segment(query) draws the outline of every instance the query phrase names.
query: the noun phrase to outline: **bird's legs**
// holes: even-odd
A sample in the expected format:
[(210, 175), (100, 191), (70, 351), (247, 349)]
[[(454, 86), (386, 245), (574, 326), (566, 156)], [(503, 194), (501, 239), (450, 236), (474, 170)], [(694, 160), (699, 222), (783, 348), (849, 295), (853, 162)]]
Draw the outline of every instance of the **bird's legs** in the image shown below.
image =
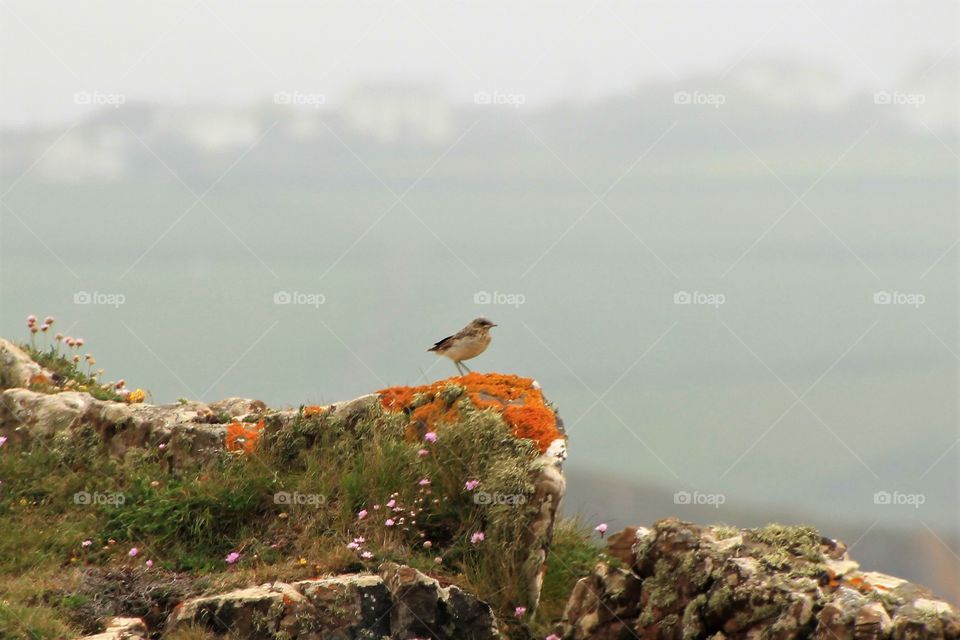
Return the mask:
[(461, 366), (469, 373), (472, 373), (472, 370), (465, 364), (461, 362)]
[(461, 362), (457, 361), (454, 361), (455, 366), (457, 367), (458, 373), (463, 377), (464, 373)]

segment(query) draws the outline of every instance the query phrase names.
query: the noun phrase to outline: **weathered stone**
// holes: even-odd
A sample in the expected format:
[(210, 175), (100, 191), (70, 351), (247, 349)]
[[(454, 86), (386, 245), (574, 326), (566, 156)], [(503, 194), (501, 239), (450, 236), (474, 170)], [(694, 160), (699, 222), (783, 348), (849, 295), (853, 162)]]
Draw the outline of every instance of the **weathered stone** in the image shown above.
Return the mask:
[(29, 387), (32, 380), (39, 378), (46, 380), (51, 380), (53, 375), (31, 359), (29, 355), (16, 345), (8, 340), (0, 338), (0, 390), (22, 387)]
[[(614, 569), (600, 562), (591, 574), (578, 582), (567, 604), (561, 625), (563, 640), (598, 640), (629, 638), (667, 640), (702, 638), (722, 640), (772, 639), (865, 640), (960, 637), (960, 615), (955, 608), (916, 585), (884, 574), (860, 572), (842, 543), (823, 538), (810, 528), (772, 525), (766, 528), (734, 531), (699, 526), (671, 519), (658, 522), (651, 531), (631, 528), (610, 537), (611, 553), (631, 569)], [(635, 540), (627, 552), (625, 541)]]
[(316, 618), (314, 608), (305, 595), (291, 585), (283, 583), (267, 584), (241, 589), (218, 595), (198, 597), (186, 601), (177, 607), (168, 620), (166, 630), (169, 632), (188, 625), (200, 626), (216, 633), (229, 633), (252, 640), (269, 640), (281, 633), (293, 638), (310, 630)]
[(380, 574), (353, 574), (299, 581), (292, 584), (274, 583), (190, 599), (178, 606), (168, 620), (167, 632), (189, 625), (198, 625), (216, 633), (226, 633), (251, 640), (273, 640), (277, 638), (320, 640), (362, 640), (430, 638), (438, 640), (494, 640), (500, 637), (491, 607), (455, 586), (444, 588), (435, 580), (410, 567), (387, 563), (380, 568)]
[(106, 628), (104, 632), (97, 634), (83, 637), (77, 640), (145, 640), (148, 634), (147, 626), (141, 618), (114, 617), (106, 621)]

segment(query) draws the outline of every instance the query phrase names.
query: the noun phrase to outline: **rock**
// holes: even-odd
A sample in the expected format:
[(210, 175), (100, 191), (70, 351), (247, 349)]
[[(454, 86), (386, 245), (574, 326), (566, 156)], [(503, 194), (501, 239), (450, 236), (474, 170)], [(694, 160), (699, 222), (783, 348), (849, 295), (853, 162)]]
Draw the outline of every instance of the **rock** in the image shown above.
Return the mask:
[(215, 595), (190, 599), (176, 607), (167, 622), (167, 632), (189, 625), (196, 625), (218, 633), (226, 633), (250, 639), (271, 639), (282, 633), (292, 638), (310, 631), (316, 617), (315, 609), (306, 596), (293, 586), (285, 583), (270, 583)]
[(389, 638), (399, 640), (430, 638), (441, 640), (492, 640), (500, 637), (494, 616), (488, 605), (455, 586), (444, 588), (435, 580), (410, 567), (385, 562), (378, 574), (354, 574), (299, 581), (292, 584), (275, 583), (190, 599), (176, 608), (167, 623), (166, 633), (191, 625), (197, 625), (217, 633), (226, 633), (251, 640), (272, 640), (276, 638), (337, 640)]
[(52, 380), (52, 374), (31, 359), (29, 355), (16, 345), (8, 340), (0, 338), (0, 390), (20, 387), (25, 388), (30, 386), (31, 382), (39, 377), (45, 380)]
[(602, 640), (618, 638), (663, 639), (707, 638), (728, 640), (762, 638), (781, 640), (809, 638), (837, 640), (865, 640), (960, 637), (960, 612), (921, 587), (885, 574), (862, 572), (841, 543), (821, 537), (811, 528), (773, 525), (760, 529), (737, 530), (705, 527), (670, 519), (658, 522), (650, 531), (631, 528), (610, 537), (610, 554), (624, 563), (624, 569), (599, 563), (591, 574), (578, 582), (569, 599), (559, 630), (564, 640)]
[(406, 413), (410, 420), (409, 428), (421, 437), (450, 415), (458, 413), (458, 401), (464, 397), (476, 408), (496, 410), (516, 437), (536, 442), (540, 455), (530, 464), (530, 480), (535, 490), (528, 503), (535, 507), (523, 538), (524, 546), (528, 551), (520, 561), (527, 586), (527, 604), (531, 613), (535, 612), (541, 593), (547, 553), (551, 543), (559, 505), (565, 492), (565, 480), (561, 466), (566, 457), (566, 437), (562, 420), (546, 401), (539, 384), (533, 379), (509, 375), (471, 373), (417, 387), (403, 386), (380, 390), (377, 397), (385, 410)]
[(115, 617), (107, 620), (105, 632), (84, 637), (77, 640), (146, 640), (148, 633), (147, 628), (143, 620), (139, 618), (133, 618)]

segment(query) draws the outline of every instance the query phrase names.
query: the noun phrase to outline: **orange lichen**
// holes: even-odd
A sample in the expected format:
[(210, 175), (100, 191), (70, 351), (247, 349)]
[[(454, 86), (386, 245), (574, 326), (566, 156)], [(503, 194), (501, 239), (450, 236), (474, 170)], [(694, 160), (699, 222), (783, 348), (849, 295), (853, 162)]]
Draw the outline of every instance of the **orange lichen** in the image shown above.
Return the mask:
[[(552, 441), (564, 437), (557, 425), (555, 412), (547, 406), (540, 390), (535, 387), (532, 379), (509, 375), (471, 373), (465, 376), (459, 376), (416, 387), (403, 386), (390, 388), (379, 391), (382, 406), (388, 411), (407, 411), (410, 415), (409, 435), (413, 437), (437, 426), (455, 421), (460, 416), (456, 404), (448, 407), (441, 391), (450, 384), (463, 387), (474, 406), (483, 409), (493, 409), (499, 412), (517, 437), (533, 440), (537, 443), (541, 451), (545, 451)], [(421, 394), (428, 397), (428, 401), (411, 410), (414, 399)]]
[(317, 405), (313, 405), (311, 406), (305, 406), (303, 409), (303, 415), (306, 417), (311, 417), (319, 415), (323, 413), (326, 409), (326, 407)]
[(227, 432), (225, 440), (225, 445), (228, 451), (233, 452), (237, 452), (241, 451), (247, 454), (251, 454), (255, 450), (265, 421), (261, 420), (254, 424), (250, 424), (238, 422), (232, 422), (227, 427)]

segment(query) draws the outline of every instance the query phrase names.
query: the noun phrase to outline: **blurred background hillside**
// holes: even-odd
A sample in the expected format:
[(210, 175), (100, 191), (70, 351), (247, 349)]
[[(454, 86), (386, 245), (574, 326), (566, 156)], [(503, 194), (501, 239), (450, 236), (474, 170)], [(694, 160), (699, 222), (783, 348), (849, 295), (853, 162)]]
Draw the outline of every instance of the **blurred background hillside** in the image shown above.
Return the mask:
[(960, 339), (958, 257), (958, 7), (950, 2), (643, 3), (435, 3), (387, 3), (99, 3), (7, 2), (0, 6), (0, 149), (0, 336), (26, 340), (25, 315), (55, 315), (62, 331), (83, 338), (108, 376), (150, 389), (155, 402), (251, 395), (273, 406), (323, 403), (456, 373), (424, 349), (479, 314), (498, 322), (493, 346), (472, 366), (536, 377), (564, 417), (571, 438), (566, 512), (617, 528), (674, 514), (703, 523), (805, 522), (847, 542), (864, 565), (925, 583), (960, 603)]

